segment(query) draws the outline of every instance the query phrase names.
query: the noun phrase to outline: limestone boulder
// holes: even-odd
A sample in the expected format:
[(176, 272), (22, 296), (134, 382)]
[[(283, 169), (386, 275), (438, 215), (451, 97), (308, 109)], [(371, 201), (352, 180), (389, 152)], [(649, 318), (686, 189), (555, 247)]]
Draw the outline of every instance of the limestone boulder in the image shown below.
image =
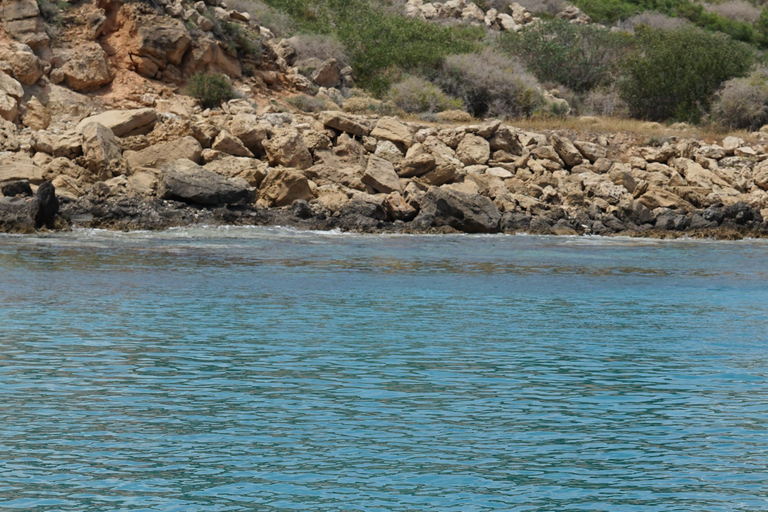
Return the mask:
[(50, 124), (52, 119), (50, 111), (34, 96), (25, 104), (25, 112), (22, 121), (23, 125), (37, 131), (47, 129)]
[(768, 160), (758, 163), (753, 173), (753, 178), (755, 183), (759, 188), (764, 190), (768, 190)]
[(98, 123), (112, 130), (116, 137), (127, 137), (137, 135), (144, 135), (151, 132), (158, 118), (155, 110), (151, 108), (143, 108), (145, 109), (125, 110), (112, 110), (88, 117), (79, 123), (76, 129), (80, 132), (88, 123)]
[(119, 143), (111, 130), (103, 125), (96, 123), (90, 123), (83, 128), (83, 154), (85, 158), (85, 165), (90, 171), (98, 175), (102, 175), (113, 166), (119, 163), (122, 157)]
[(211, 149), (234, 156), (241, 157), (252, 157), (254, 156), (249, 149), (245, 147), (241, 140), (235, 137), (228, 130), (221, 130), (212, 144)]
[(465, 165), (484, 165), (490, 158), (490, 143), (484, 139), (473, 134), (466, 134), (461, 141), (456, 149), (456, 157)]
[(582, 154), (579, 151), (569, 139), (557, 134), (553, 134), (550, 139), (552, 146), (564, 163), (569, 167), (577, 166), (583, 162)]
[(243, 179), (253, 187), (258, 188), (266, 177), (268, 169), (268, 164), (256, 159), (244, 157), (224, 156), (205, 165), (206, 169), (228, 178), (238, 178)]
[(391, 192), (386, 198), (384, 202), (384, 206), (388, 216), (391, 220), (396, 221), (398, 220), (407, 222), (415, 218), (419, 211), (415, 208), (404, 199), (400, 192)]
[(390, 141), (406, 149), (411, 147), (414, 142), (413, 136), (407, 126), (394, 118), (386, 117), (379, 120), (370, 135), (377, 139), (382, 139)]
[(491, 151), (504, 151), (512, 155), (521, 155), (523, 151), (522, 146), (515, 131), (505, 125), (501, 125), (493, 134), (489, 140)]
[(252, 114), (236, 114), (228, 124), (229, 133), (238, 138), (249, 151), (255, 155), (260, 155), (264, 153), (263, 143), (268, 137), (268, 129), (272, 127), (265, 122), (261, 122), (257, 116)]
[(447, 186), (439, 187), (432, 186), (427, 192), (421, 202), (421, 214), (431, 220), (434, 225), (439, 226), (446, 225), (463, 232), (471, 233), (498, 232), (501, 215), (498, 208), (488, 197), (460, 192), (452, 189)]
[(158, 185), (158, 194), (161, 198), (179, 200), (190, 203), (207, 205), (228, 204), (241, 204), (246, 202), (249, 196), (249, 190), (242, 180), (232, 180), (205, 169), (194, 162), (186, 159), (181, 159), (163, 164)]
[(37, 82), (43, 74), (43, 66), (39, 59), (28, 45), (20, 43), (13, 42), (11, 43), (0, 43), (0, 62), (6, 63), (12, 71), (15, 78), (23, 85), (31, 85)]
[(27, 163), (15, 162), (3, 160), (0, 164), (0, 182), (12, 180), (25, 180), (33, 184), (39, 184), (44, 181), (45, 169), (32, 164), (31, 162)]
[(608, 149), (598, 144), (576, 140), (573, 144), (587, 160), (594, 164), (599, 159), (607, 157)]
[(667, 208), (685, 211), (691, 211), (695, 209), (691, 204), (668, 190), (657, 188), (651, 188), (637, 200), (650, 210), (657, 208)]
[(81, 42), (77, 48), (61, 50), (56, 50), (52, 62), (55, 68), (52, 74), (52, 79), (57, 76), (71, 89), (77, 91), (92, 91), (110, 83), (114, 76), (107, 62), (107, 55), (97, 42), (87, 41)]
[(150, 16), (132, 20), (128, 23), (127, 30), (134, 36), (130, 50), (131, 54), (149, 59), (161, 70), (166, 68), (169, 63), (179, 67), (185, 54), (192, 43), (192, 40), (182, 21), (174, 18), (161, 16)]
[(23, 44), (30, 46), (33, 50), (42, 50), (47, 49), (50, 39), (46, 32), (44, 23), (40, 15), (39, 8), (35, 0), (4, 0), (0, 5), (0, 18), (3, 22), (3, 29), (16, 40)]
[(271, 138), (263, 143), (264, 148), (271, 165), (305, 169), (311, 167), (313, 163), (311, 155), (298, 131), (293, 128), (281, 128), (275, 130)]
[(365, 173), (362, 178), (362, 182), (377, 191), (382, 193), (401, 192), (401, 187), (399, 178), (392, 163), (372, 154), (369, 158)]
[(22, 85), (16, 80), (7, 74), (0, 72), (0, 117), (8, 121), (15, 121), (19, 113), (19, 100), (23, 97), (24, 93)]
[(322, 87), (338, 87), (341, 82), (341, 67), (336, 59), (331, 58), (322, 62), (311, 75), (312, 80), (318, 85)]
[(135, 170), (143, 168), (160, 169), (164, 164), (184, 159), (189, 160), (195, 163), (199, 163), (202, 156), (202, 148), (198, 141), (192, 136), (187, 136), (180, 139), (165, 143), (156, 144), (139, 151), (125, 151), (123, 157), (130, 167)]
[(291, 205), (296, 200), (311, 200), (314, 196), (307, 177), (299, 170), (287, 168), (277, 168), (270, 171), (262, 183), (259, 189), (259, 195), (260, 199), (270, 206), (278, 207)]
[(325, 126), (355, 136), (367, 136), (371, 130), (355, 116), (341, 112), (335, 111), (324, 111), (319, 114), (319, 120)]

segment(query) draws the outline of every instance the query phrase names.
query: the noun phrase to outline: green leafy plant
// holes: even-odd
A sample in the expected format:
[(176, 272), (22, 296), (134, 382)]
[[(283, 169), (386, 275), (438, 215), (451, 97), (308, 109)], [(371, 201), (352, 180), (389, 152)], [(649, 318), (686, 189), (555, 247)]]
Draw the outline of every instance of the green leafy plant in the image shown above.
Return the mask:
[(200, 101), (204, 108), (212, 108), (220, 106), (224, 102), (229, 101), (235, 97), (235, 93), (229, 80), (225, 75), (217, 73), (204, 73), (193, 76), (190, 80), (187, 86), (187, 93), (191, 96)]
[(522, 59), (526, 66), (540, 81), (560, 84), (576, 92), (585, 92), (599, 85), (607, 80), (617, 71), (620, 60), (630, 47), (631, 35), (621, 32), (612, 32), (606, 28), (595, 25), (579, 26), (564, 20), (556, 19), (523, 29), (520, 33), (508, 32), (501, 36), (500, 44), (502, 48)]
[(754, 53), (747, 45), (733, 40), (722, 34), (709, 33), (698, 28), (687, 28), (671, 31), (655, 30), (640, 26), (636, 34), (637, 50), (625, 62), (625, 76), (620, 85), (621, 97), (626, 101), (633, 116), (658, 121), (671, 119), (688, 122), (697, 122), (707, 110), (713, 94), (726, 80), (743, 75), (748, 71), (754, 59)]

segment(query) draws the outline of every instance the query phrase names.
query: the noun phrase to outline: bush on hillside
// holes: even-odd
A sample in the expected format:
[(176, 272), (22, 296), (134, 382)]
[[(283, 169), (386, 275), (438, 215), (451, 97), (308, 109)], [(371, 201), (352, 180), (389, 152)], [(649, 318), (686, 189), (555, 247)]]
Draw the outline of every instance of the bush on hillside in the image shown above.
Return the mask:
[(333, 34), (346, 48), (350, 57), (350, 63), (355, 69), (357, 82), (378, 95), (383, 95), (389, 90), (393, 77), (398, 74), (391, 70), (424, 71), (439, 69), (444, 58), (448, 55), (475, 51), (486, 34), (482, 27), (450, 27), (407, 17), (376, 5), (368, 0), (265, 0), (272, 6), (290, 14), (301, 31), (309, 33)]
[(626, 103), (620, 96), (618, 92), (612, 87), (593, 89), (585, 97), (583, 101), (583, 107), (584, 113), (597, 116), (612, 117), (626, 117), (628, 114), (628, 107)]
[(446, 59), (439, 82), (443, 89), (450, 94), (463, 100), (469, 113), (478, 118), (486, 117), (515, 118), (528, 117), (543, 105), (543, 100), (539, 85), (535, 78), (526, 72), (520, 63), (500, 53), (485, 49), (482, 53), (453, 55)]
[(324, 34), (301, 34), (291, 38), (289, 42), (296, 51), (297, 55), (297, 61), (314, 58), (324, 61), (332, 57), (344, 65), (349, 61), (349, 58), (346, 49), (342, 43), (332, 36)]
[(194, 98), (200, 101), (204, 108), (212, 108), (220, 106), (224, 102), (229, 101), (235, 97), (235, 93), (229, 80), (225, 75), (217, 73), (204, 73), (193, 76), (190, 80), (187, 87), (187, 93)]
[(719, 3), (704, 4), (704, 8), (708, 11), (733, 20), (749, 23), (755, 23), (758, 19), (762, 10), (746, 0), (729, 0), (725, 2)]
[(606, 81), (617, 71), (619, 62), (629, 45), (629, 35), (622, 33), (616, 33), (596, 25), (583, 26), (572, 24), (565, 20), (556, 19), (525, 28), (518, 33), (509, 32), (501, 36), (501, 46), (509, 52), (520, 57), (529, 69), (540, 81), (559, 84), (579, 93), (587, 91)]
[(712, 118), (719, 124), (729, 129), (744, 129), (755, 130), (768, 123), (768, 69), (761, 68), (744, 78), (737, 78), (727, 81), (716, 95), (712, 110)]
[(253, 20), (257, 20), (260, 26), (267, 27), (275, 35), (279, 37), (286, 37), (295, 32), (295, 28), (291, 17), (287, 14), (271, 7), (260, 0), (233, 0), (228, 3), (230, 8), (234, 9), (240, 12), (248, 12)]
[(409, 76), (393, 85), (388, 94), (388, 99), (399, 109), (409, 113), (433, 113), (451, 110), (463, 109), (464, 105), (460, 100), (450, 97), (434, 84), (420, 77)]
[[(535, 15), (547, 15), (554, 16), (563, 11), (569, 4), (564, 0), (520, 0), (516, 2)], [(498, 8), (499, 12), (508, 12), (506, 6), (503, 10)], [(511, 0), (505, 3), (509, 4), (514, 3), (514, 0)]]
[(658, 121), (671, 119), (687, 122), (697, 122), (708, 108), (712, 96), (726, 80), (746, 74), (754, 59), (753, 51), (746, 45), (735, 41), (722, 34), (713, 34), (694, 28), (681, 29), (668, 32), (639, 27), (636, 36), (637, 51), (628, 58), (625, 64), (626, 73), (621, 85), (621, 97), (628, 103), (631, 114), (636, 117)]
[(649, 11), (631, 17), (622, 22), (619, 26), (624, 30), (634, 32), (635, 27), (642, 25), (646, 26), (650, 28), (664, 30), (668, 31), (691, 26), (691, 22), (683, 18), (671, 17), (661, 13), (653, 11)]

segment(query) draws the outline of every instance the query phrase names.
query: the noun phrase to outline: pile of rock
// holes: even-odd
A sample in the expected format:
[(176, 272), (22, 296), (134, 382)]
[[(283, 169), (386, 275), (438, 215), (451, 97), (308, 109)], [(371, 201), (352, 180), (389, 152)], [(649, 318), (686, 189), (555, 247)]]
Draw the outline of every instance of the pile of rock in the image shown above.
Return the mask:
[[(84, 119), (71, 131), (38, 130), (28, 141), (8, 124), (4, 129), (17, 139), (15, 151), (0, 156), (0, 187), (5, 195), (27, 195), (43, 182), (52, 182), (68, 220), (95, 226), (104, 218), (130, 217), (129, 226), (138, 221), (121, 208), (131, 200), (148, 228), (169, 205), (214, 208), (230, 205), (228, 222), (265, 222), (264, 212), (282, 212), (310, 226), (365, 230), (394, 229), (416, 231), (451, 229), (467, 232), (525, 231), (556, 234), (679, 231), (728, 228), (760, 234), (768, 207), (768, 155), (763, 148), (746, 145), (743, 140), (728, 136), (719, 146), (686, 139), (656, 147), (639, 147), (619, 156), (607, 137), (573, 140), (562, 134), (525, 132), (499, 121), (459, 126), (434, 126), (388, 118), (327, 111), (313, 116), (298, 114), (257, 114), (234, 101), (224, 112), (206, 112), (185, 117), (158, 113), (153, 109), (107, 112)], [(239, 208), (247, 218), (232, 218), (231, 208)]]
[[(405, 6), (405, 14), (409, 17), (432, 21), (438, 21), (457, 20), (469, 24), (478, 26), (483, 25), (492, 30), (505, 31), (517, 31), (523, 26), (542, 21), (534, 15), (519, 3), (511, 3), (508, 7), (508, 12), (499, 12), (495, 7), (485, 11), (470, 0), (449, 0), (445, 2), (431, 2), (423, 0), (408, 0)], [(565, 19), (575, 24), (590, 24), (590, 18), (575, 6), (568, 5), (563, 11), (557, 14), (558, 18)]]

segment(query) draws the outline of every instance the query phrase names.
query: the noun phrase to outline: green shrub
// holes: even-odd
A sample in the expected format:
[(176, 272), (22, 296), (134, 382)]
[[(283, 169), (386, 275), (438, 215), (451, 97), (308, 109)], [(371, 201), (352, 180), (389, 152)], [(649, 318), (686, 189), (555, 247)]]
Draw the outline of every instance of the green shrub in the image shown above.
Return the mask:
[(746, 45), (735, 41), (722, 34), (715, 34), (692, 28), (669, 31), (654, 30), (642, 26), (637, 28), (636, 39), (637, 51), (630, 56), (625, 63), (626, 74), (620, 85), (621, 97), (626, 101), (633, 116), (658, 121), (671, 119), (688, 122), (697, 122), (706, 111), (713, 94), (726, 80), (745, 74), (752, 64), (754, 57), (753, 51)]
[(62, 10), (70, 6), (65, 2), (59, 2), (48, 0), (37, 0), (37, 4), (39, 9), (40, 15), (46, 23), (57, 26), (61, 25), (62, 21), (60, 14)]
[(450, 110), (463, 109), (464, 105), (460, 100), (450, 97), (434, 84), (420, 77), (409, 76), (393, 85), (388, 94), (388, 99), (399, 109), (409, 113), (432, 113)]
[(325, 100), (303, 94), (300, 94), (286, 99), (285, 101), (300, 111), (313, 113), (327, 110), (327, 104)]
[(229, 101), (235, 97), (235, 93), (229, 80), (225, 75), (217, 73), (203, 73), (193, 76), (190, 80), (187, 87), (187, 93), (201, 102), (203, 108), (212, 108), (220, 106), (224, 102)]
[(518, 33), (508, 32), (501, 36), (500, 43), (505, 50), (520, 57), (529, 69), (540, 81), (559, 84), (577, 92), (585, 92), (601, 84), (611, 77), (618, 68), (618, 63), (628, 49), (631, 36), (625, 33), (612, 32), (604, 27), (593, 25), (583, 26), (572, 24), (565, 20), (557, 19), (530, 26)]
[(515, 118), (528, 117), (543, 105), (543, 98), (538, 84), (534, 78), (526, 72), (520, 63), (500, 53), (488, 49), (480, 53), (472, 54), (452, 55), (445, 60), (442, 73), (438, 80), (443, 89), (450, 94), (463, 100), (469, 113), (476, 117), (504, 117)]
[(213, 27), (212, 32), (216, 37), (226, 43), (230, 52), (237, 55), (242, 58), (251, 55), (261, 56), (261, 37), (248, 29), (245, 29), (237, 23), (228, 22), (219, 20), (210, 10), (204, 15), (213, 22)]
[(726, 82), (720, 91), (716, 95), (712, 110), (712, 118), (719, 124), (728, 129), (746, 129), (755, 130), (768, 123), (768, 70), (761, 68), (752, 73), (749, 77), (732, 79)]
[(439, 68), (444, 58), (448, 55), (475, 51), (486, 34), (482, 27), (447, 26), (416, 19), (412, 19), (375, 5), (367, 0), (266, 0), (271, 6), (289, 13), (294, 19), (299, 29), (307, 33), (334, 34), (347, 50), (359, 84), (380, 96), (388, 91), (397, 70), (428, 72)]

